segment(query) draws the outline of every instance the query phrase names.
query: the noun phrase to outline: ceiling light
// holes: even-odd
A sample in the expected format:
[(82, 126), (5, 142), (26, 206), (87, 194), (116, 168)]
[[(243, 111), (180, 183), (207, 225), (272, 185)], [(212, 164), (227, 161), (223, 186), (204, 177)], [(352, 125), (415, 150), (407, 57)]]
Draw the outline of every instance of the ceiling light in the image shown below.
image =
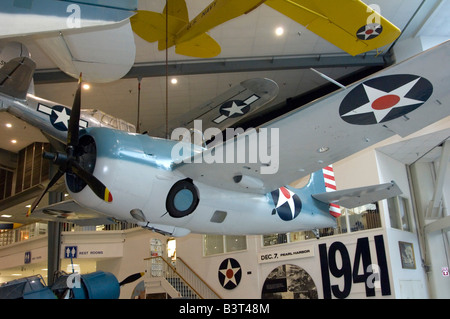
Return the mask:
[(84, 83), (83, 85), (83, 89), (88, 90), (90, 89), (90, 85), (88, 83)]
[(278, 36), (280, 36), (284, 34), (284, 28), (282, 27), (278, 27), (277, 29), (276, 27), (275, 34)]
[(27, 208), (31, 208), (31, 204), (27, 205), (25, 207)]
[(11, 141), (12, 144), (16, 144), (17, 142), (18, 141), (14, 139), (12, 140)]
[(172, 84), (177, 84), (178, 80), (176, 78), (172, 78), (171, 81)]
[(11, 218), (12, 216), (13, 215), (4, 214), (3, 213), (0, 217), (7, 218)]
[(7, 123), (4, 125), (8, 128), (12, 128), (12, 124), (11, 123)]

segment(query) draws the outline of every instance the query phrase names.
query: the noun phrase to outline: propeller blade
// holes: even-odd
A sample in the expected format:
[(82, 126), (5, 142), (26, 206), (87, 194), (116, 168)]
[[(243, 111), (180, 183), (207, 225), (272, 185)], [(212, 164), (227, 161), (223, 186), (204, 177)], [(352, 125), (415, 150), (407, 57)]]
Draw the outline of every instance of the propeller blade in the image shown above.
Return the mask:
[(37, 206), (44, 196), (53, 185), (64, 175), (64, 170), (63, 172), (60, 168), (53, 177), (47, 186), (40, 195), (41, 196), (37, 197), (29, 209), (26, 215), (28, 217), (32, 214)]
[(87, 183), (92, 190), (98, 197), (107, 202), (112, 202), (113, 200), (112, 194), (109, 192), (108, 188), (93, 175), (85, 170), (75, 161), (71, 161), (70, 165), (74, 174), (81, 178), (83, 181)]
[(79, 128), (79, 124), (81, 109), (81, 88), (82, 84), (81, 73), (79, 79), (77, 91), (76, 91), (73, 104), (69, 121), (68, 131), (67, 138), (67, 147), (74, 147), (78, 146)]
[(142, 277), (145, 273), (143, 272), (139, 273), (136, 273), (129, 276), (119, 283), (120, 286), (133, 282), (137, 280)]

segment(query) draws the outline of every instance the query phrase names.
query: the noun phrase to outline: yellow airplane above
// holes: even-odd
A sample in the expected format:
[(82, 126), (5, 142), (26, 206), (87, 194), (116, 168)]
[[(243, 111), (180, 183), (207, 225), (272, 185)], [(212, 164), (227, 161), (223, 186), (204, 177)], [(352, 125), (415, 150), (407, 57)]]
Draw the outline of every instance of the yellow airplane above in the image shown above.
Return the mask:
[(400, 34), (400, 30), (370, 7), (358, 0), (232, 0), (214, 0), (199, 14), (190, 21), (185, 0), (168, 0), (167, 4), (162, 13), (140, 10), (130, 19), (132, 27), (135, 33), (148, 42), (158, 42), (158, 49), (162, 50), (175, 46), (175, 52), (178, 54), (202, 58), (216, 57), (221, 51), (220, 45), (206, 33), (213, 28), (227, 21), (252, 11), (261, 5), (265, 4), (301, 24), (311, 31), (350, 54), (355, 55), (380, 48), (393, 42)]

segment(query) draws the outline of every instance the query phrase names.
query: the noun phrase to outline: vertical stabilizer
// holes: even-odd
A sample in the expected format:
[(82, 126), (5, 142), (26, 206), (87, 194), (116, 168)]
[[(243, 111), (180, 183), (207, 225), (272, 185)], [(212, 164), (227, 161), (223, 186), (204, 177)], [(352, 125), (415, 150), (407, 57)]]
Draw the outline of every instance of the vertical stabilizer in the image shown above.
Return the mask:
[(7, 95), (11, 97), (24, 100), (28, 92), (36, 65), (32, 60), (26, 57), (19, 57), (11, 60), (4, 65), (0, 70), (0, 93)]
[[(332, 165), (327, 166), (322, 169), (325, 184), (326, 192), (329, 192), (336, 191), (336, 183), (334, 175), (334, 171)], [(330, 209), (329, 211), (331, 215), (337, 218), (341, 215), (341, 210), (340, 206), (334, 203), (330, 203)]]

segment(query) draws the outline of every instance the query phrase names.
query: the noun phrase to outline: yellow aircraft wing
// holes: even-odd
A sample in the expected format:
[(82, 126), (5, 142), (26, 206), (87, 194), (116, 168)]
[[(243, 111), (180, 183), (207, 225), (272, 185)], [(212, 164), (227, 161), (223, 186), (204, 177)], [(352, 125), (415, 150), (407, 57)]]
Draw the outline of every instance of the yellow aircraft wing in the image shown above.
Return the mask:
[(400, 30), (394, 25), (384, 18), (378, 13), (359, 0), (267, 0), (265, 4), (303, 25), (308, 29), (333, 44), (352, 55), (356, 55), (365, 52), (380, 48), (393, 42), (400, 34)]

